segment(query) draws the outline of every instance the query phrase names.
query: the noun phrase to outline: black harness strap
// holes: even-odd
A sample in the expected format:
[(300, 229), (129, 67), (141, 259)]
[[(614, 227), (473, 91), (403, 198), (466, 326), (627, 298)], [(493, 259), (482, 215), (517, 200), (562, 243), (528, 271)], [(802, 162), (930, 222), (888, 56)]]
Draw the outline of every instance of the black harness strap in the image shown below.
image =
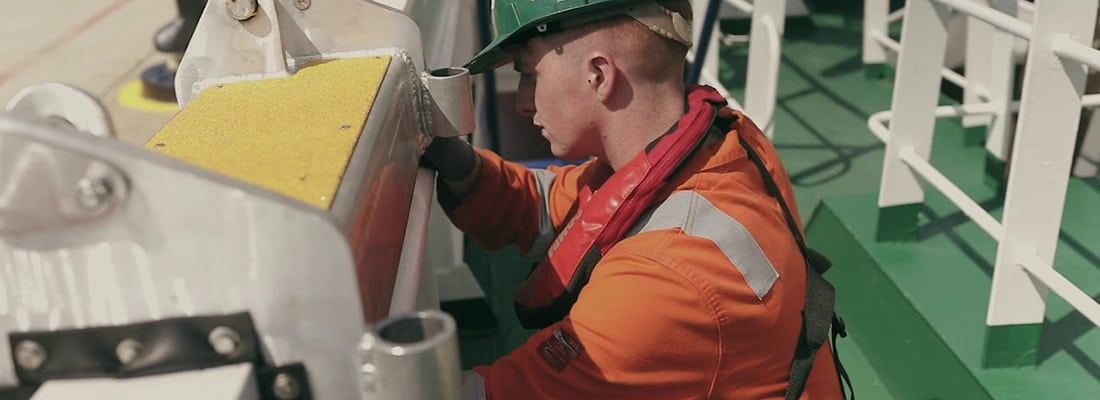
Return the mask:
[(852, 399), (856, 399), (850, 380), (840, 361), (835, 344), (837, 336), (847, 336), (842, 320), (835, 313), (835, 289), (821, 276), (831, 265), (827, 258), (806, 246), (803, 236), (780, 190), (758, 154), (740, 135), (738, 140), (758, 169), (770, 194), (777, 199), (783, 211), (789, 229), (792, 233), (801, 251), (807, 267), (807, 292), (801, 333), (792, 365), (789, 383), (785, 396), (785, 400), (796, 400), (802, 395), (815, 359), (815, 355), (829, 337), (831, 324), (832, 330), (833, 360), (839, 376), (842, 393), (846, 382)]

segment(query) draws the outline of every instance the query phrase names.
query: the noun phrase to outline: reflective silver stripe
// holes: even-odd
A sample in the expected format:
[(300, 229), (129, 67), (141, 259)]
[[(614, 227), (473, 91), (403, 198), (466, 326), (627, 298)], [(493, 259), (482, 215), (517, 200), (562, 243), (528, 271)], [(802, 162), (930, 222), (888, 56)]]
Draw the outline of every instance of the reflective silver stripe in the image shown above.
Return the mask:
[(539, 215), (539, 233), (528, 252), (526, 257), (541, 258), (545, 256), (551, 243), (555, 237), (554, 229), (550, 215), (550, 203), (549, 194), (553, 183), (556, 177), (556, 173), (543, 169), (531, 169), (535, 176), (538, 185), (539, 197), (542, 204), (541, 211)]
[(484, 379), (477, 373), (473, 371), (463, 371), (463, 400), (485, 400), (487, 399)]
[(688, 235), (705, 238), (713, 241), (740, 272), (760, 299), (768, 293), (779, 276), (777, 271), (751, 234), (741, 223), (716, 207), (703, 196), (693, 191), (679, 191), (673, 193), (668, 199), (642, 216), (627, 236), (650, 231), (678, 227)]

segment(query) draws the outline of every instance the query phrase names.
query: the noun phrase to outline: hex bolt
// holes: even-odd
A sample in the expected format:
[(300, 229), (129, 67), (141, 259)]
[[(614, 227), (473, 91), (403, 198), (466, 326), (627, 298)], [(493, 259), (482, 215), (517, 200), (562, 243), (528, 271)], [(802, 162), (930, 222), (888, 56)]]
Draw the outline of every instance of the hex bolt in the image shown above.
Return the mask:
[(226, 0), (227, 13), (233, 18), (239, 21), (244, 21), (253, 17), (256, 13), (258, 8), (256, 0)]
[(134, 339), (128, 338), (120, 342), (116, 348), (116, 355), (119, 361), (124, 365), (128, 365), (135, 361), (141, 353), (143, 347), (142, 343)]
[(301, 391), (299, 384), (295, 378), (289, 374), (282, 371), (281, 373), (277, 374), (273, 382), (273, 393), (277, 399), (284, 400), (291, 400), (299, 398)]
[(108, 203), (113, 191), (111, 186), (106, 178), (92, 179), (94, 178), (86, 178), (79, 181), (77, 187), (77, 201), (86, 211), (96, 211), (101, 209)]
[(238, 333), (232, 329), (224, 326), (218, 326), (212, 330), (208, 336), (208, 340), (212, 348), (219, 354), (226, 356), (233, 356), (237, 354), (240, 348), (240, 337)]
[(311, 0), (295, 0), (294, 3), (295, 7), (300, 10), (305, 10), (311, 7)]
[(26, 370), (31, 371), (36, 370), (42, 366), (47, 360), (47, 352), (39, 343), (32, 340), (23, 340), (16, 345), (15, 352), (15, 359), (18, 366)]

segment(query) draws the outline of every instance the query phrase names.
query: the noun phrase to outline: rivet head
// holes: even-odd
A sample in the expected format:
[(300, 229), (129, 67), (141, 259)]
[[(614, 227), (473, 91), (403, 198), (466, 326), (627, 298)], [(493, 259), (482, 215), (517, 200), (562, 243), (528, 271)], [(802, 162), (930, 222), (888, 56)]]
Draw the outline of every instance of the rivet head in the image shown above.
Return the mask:
[(47, 352), (40, 344), (32, 340), (23, 340), (16, 345), (15, 352), (15, 360), (19, 367), (29, 371), (37, 370), (47, 361)]
[(295, 0), (294, 3), (295, 7), (300, 10), (305, 10), (311, 7), (311, 0)]
[(256, 13), (258, 8), (256, 0), (226, 0), (227, 13), (233, 18), (239, 21), (244, 21), (253, 17)]
[(240, 348), (240, 337), (238, 333), (232, 329), (224, 326), (219, 326), (212, 330), (208, 336), (208, 340), (212, 348), (219, 354), (227, 356), (232, 356), (237, 354)]
[(142, 352), (143, 347), (142, 343), (134, 339), (128, 338), (120, 342), (116, 348), (116, 356), (123, 365), (128, 365), (134, 362)]
[(294, 377), (287, 373), (283, 372), (276, 375), (276, 376), (273, 382), (273, 393), (277, 399), (284, 400), (291, 400), (299, 398), (301, 391), (299, 384)]

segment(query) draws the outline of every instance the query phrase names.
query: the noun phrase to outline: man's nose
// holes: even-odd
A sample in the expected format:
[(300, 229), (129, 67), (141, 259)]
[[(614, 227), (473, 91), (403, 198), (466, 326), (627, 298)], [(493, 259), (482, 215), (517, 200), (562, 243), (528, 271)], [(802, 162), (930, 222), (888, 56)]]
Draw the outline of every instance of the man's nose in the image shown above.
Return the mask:
[(515, 106), (517, 114), (527, 117), (533, 117), (536, 111), (533, 96), (534, 91), (529, 83), (521, 80), (521, 81), (517, 89)]

